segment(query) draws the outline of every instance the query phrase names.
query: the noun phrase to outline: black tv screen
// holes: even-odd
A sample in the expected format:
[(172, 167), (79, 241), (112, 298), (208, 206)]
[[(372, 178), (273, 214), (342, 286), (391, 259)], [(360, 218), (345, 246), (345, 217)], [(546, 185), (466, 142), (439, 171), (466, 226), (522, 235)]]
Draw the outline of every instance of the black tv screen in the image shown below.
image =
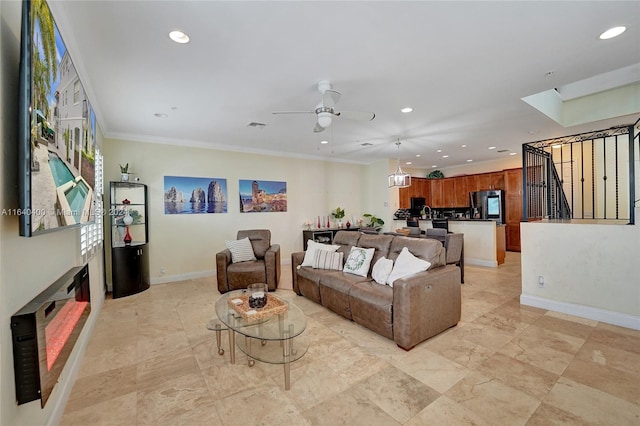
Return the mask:
[(19, 109), (19, 199), (20, 235), (28, 237), (42, 233), (88, 223), (95, 219), (95, 195), (94, 191), (95, 171), (96, 123), (95, 116), (71, 58), (48, 6), (45, 0), (24, 0), (22, 13)]

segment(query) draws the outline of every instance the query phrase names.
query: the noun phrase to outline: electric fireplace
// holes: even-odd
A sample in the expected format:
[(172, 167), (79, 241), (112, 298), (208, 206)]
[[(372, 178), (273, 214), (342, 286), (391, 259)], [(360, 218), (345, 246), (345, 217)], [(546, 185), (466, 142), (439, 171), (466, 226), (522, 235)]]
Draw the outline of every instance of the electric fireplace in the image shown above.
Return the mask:
[(11, 319), (16, 393), (17, 403), (20, 405), (41, 398), (41, 406), (44, 407), (90, 313), (89, 281), (88, 266), (71, 269), (14, 315)]

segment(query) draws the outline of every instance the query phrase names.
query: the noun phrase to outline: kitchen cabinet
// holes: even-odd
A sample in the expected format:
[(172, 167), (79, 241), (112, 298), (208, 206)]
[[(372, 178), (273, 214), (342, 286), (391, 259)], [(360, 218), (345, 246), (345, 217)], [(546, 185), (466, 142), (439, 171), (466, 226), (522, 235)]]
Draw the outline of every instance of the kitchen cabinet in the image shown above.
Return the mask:
[(412, 178), (412, 186), (405, 188), (399, 188), (399, 208), (403, 208), (407, 209), (411, 207), (411, 201), (410, 201), (412, 197), (424, 197), (426, 204), (430, 206), (431, 200), (430, 179), (424, 178)]
[(443, 196), (443, 179), (430, 179), (429, 181), (431, 197), (431, 203), (430, 207), (435, 208), (439, 208), (446, 207)]
[(506, 249), (510, 251), (520, 251), (520, 223), (523, 217), (522, 210), (522, 168), (517, 168), (504, 171), (505, 187), (506, 231)]

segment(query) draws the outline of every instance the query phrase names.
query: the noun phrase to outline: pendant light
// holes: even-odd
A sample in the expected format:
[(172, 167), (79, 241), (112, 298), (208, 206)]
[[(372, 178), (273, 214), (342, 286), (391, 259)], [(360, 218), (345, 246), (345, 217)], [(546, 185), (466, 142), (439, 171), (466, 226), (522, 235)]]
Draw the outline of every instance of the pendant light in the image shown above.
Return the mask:
[(394, 187), (400, 188), (409, 187), (411, 184), (411, 175), (403, 172), (400, 166), (399, 152), (400, 146), (400, 142), (398, 138), (398, 141), (395, 143), (398, 148), (398, 162), (396, 171), (388, 176), (388, 184), (389, 188)]

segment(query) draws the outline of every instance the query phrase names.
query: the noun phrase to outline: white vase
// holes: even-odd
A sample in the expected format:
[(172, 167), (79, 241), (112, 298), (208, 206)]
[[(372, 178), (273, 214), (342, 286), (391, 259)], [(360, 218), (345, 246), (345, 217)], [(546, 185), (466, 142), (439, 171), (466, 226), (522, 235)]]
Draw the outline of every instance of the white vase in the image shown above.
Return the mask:
[(129, 181), (129, 174), (127, 173), (121, 173), (121, 181), (125, 182)]

